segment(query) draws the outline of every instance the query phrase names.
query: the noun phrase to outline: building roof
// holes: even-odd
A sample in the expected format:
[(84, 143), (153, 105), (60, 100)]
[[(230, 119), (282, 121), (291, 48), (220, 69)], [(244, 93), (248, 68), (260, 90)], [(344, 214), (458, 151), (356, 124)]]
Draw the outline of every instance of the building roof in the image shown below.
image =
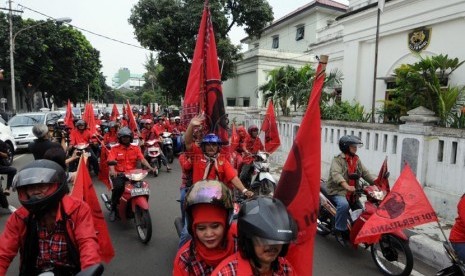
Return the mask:
[[(353, 15), (375, 7), (378, 8), (378, 2), (374, 2), (374, 3), (369, 4), (358, 9), (350, 11), (337, 17), (336, 19), (337, 21), (344, 18), (349, 17)], [(384, 2), (390, 2), (393, 0), (387, 0)]]
[[(343, 12), (347, 12), (348, 6), (341, 3), (336, 2), (332, 0), (314, 0), (309, 3), (301, 7), (276, 20), (262, 30), (263, 32), (284, 22), (298, 15), (316, 7), (321, 7), (339, 11)], [(248, 36), (240, 41), (242, 43), (246, 40), (250, 38)]]

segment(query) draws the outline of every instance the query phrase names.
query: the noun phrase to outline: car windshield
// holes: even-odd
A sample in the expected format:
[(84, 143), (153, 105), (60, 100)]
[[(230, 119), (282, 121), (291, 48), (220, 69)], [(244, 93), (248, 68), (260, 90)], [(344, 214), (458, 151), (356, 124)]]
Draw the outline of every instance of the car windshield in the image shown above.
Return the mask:
[(81, 109), (79, 108), (72, 108), (72, 110), (73, 114), (78, 115), (82, 114), (81, 113)]
[(25, 115), (17, 115), (11, 118), (9, 122), (8, 123), (11, 127), (20, 126), (32, 126), (39, 123), (43, 123), (45, 114), (33, 114), (29, 115), (23, 114)]

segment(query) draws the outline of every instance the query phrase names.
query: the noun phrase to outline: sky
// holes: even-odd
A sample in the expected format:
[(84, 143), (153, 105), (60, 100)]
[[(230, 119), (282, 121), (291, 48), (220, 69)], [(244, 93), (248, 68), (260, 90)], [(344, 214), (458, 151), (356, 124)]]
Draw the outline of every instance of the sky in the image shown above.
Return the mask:
[[(102, 64), (102, 72), (107, 78), (107, 83), (111, 85), (111, 80), (114, 74), (121, 68), (126, 67), (133, 73), (141, 74), (145, 72), (144, 64), (150, 51), (141, 48), (135, 37), (133, 28), (128, 22), (132, 7), (139, 1), (136, 0), (14, 0), (13, 5), (13, 9), (22, 9), (17, 5), (19, 4), (28, 8), (23, 10), (22, 17), (38, 20), (46, 19), (47, 18), (39, 13), (56, 18), (68, 17), (72, 19), (71, 25), (117, 40), (121, 41), (128, 44), (119, 43), (84, 31), (82, 32), (96, 49), (100, 51), (100, 57)], [(273, 9), (275, 20), (278, 19), (304, 5), (309, 3), (312, 0), (268, 0)], [(230, 38), (234, 44), (239, 44), (241, 39), (245, 38), (246, 34), (243, 30), (236, 27), (230, 33)], [(348, 0), (335, 0), (342, 3), (348, 4)], [(5, 7), (5, 0), (0, 7)], [(36, 12), (30, 11), (29, 9), (35, 10)], [(135, 46), (126, 45), (130, 44)]]

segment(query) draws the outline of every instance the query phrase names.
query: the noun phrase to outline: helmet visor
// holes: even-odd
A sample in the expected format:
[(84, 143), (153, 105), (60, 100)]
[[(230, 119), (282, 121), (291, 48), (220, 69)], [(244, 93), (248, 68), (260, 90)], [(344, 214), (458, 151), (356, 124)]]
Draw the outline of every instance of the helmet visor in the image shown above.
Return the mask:
[(13, 189), (17, 189), (26, 186), (35, 184), (48, 183), (61, 183), (66, 179), (59, 179), (59, 175), (55, 169), (39, 167), (35, 167), (33, 168), (29, 168), (21, 170), (18, 174), (14, 177), (12, 185)]
[(283, 244), (287, 244), (290, 242), (286, 241), (283, 241), (267, 239), (256, 236), (255, 235), (252, 239), (255, 245), (263, 246), (266, 245), (272, 245)]
[(204, 183), (199, 182), (195, 183), (191, 189), (186, 197), (186, 206), (191, 206), (196, 204), (205, 203), (217, 204), (223, 206), (228, 209), (233, 208), (232, 204), (231, 197), (227, 188), (223, 188), (222, 184), (218, 185), (219, 181), (201, 181)]

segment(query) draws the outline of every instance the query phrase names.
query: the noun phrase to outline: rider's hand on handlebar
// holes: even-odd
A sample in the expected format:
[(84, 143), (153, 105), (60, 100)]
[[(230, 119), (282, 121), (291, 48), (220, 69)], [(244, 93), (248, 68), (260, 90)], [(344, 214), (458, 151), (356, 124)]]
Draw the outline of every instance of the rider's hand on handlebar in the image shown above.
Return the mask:
[(355, 186), (349, 186), (345, 189), (349, 192), (355, 192), (356, 190)]

